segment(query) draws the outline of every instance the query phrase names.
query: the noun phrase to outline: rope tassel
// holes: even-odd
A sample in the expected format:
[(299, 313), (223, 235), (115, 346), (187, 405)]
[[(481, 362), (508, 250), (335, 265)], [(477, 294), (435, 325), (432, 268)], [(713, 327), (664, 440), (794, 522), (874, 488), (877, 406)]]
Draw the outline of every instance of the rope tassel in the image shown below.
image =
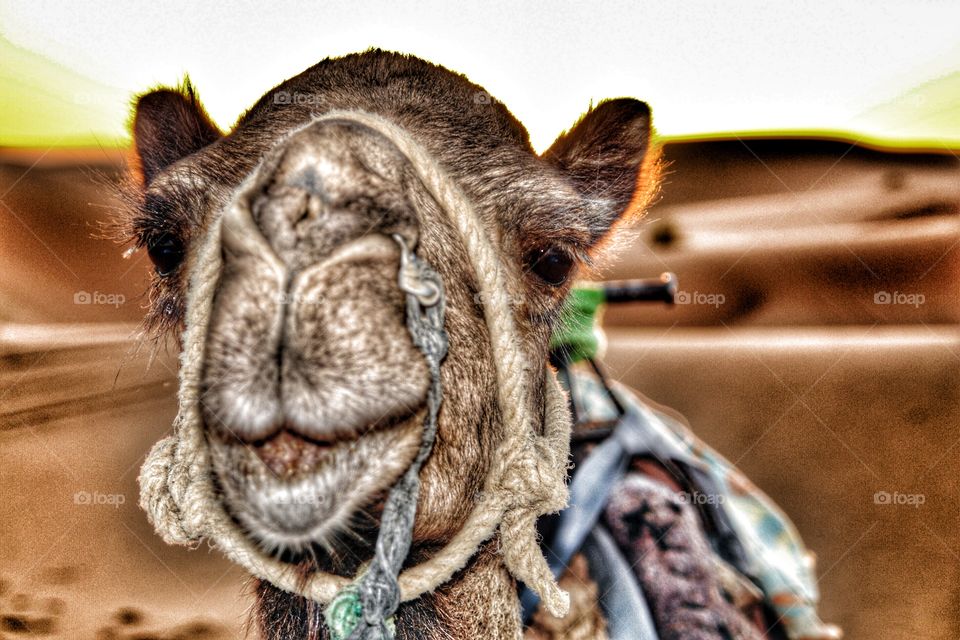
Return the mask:
[[(528, 512), (515, 516), (507, 513), (501, 526), (504, 543), (502, 548), (505, 561), (513, 576), (539, 595), (542, 603), (552, 616), (562, 618), (568, 613), (570, 601), (569, 594), (559, 588), (545, 558), (539, 551), (539, 542), (536, 527), (537, 516)], [(537, 553), (531, 553), (530, 549), (536, 549)]]

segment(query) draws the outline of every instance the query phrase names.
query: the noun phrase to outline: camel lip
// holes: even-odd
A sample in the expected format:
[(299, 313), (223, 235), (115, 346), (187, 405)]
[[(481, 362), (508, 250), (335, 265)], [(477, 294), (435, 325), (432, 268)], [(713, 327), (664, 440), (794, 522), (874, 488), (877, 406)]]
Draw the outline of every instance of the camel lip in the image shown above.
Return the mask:
[(302, 472), (311, 470), (326, 461), (335, 448), (344, 444), (355, 441), (355, 439), (334, 438), (322, 439), (304, 436), (288, 428), (284, 428), (264, 439), (253, 442), (249, 446), (259, 460), (279, 478), (289, 478)]
[(235, 438), (213, 437), (210, 442), (214, 469), (221, 492), (220, 499), (226, 511), (243, 529), (246, 536), (269, 554), (335, 548), (343, 535), (355, 535), (358, 524), (376, 524), (384, 494), (402, 474), (419, 449), (419, 421), (412, 419), (396, 424), (395, 428), (367, 431), (357, 435), (354, 441), (338, 440), (334, 443), (312, 442), (288, 431), (280, 432), (256, 443), (245, 443)]
[(424, 407), (420, 407), (411, 413), (405, 411), (392, 416), (388, 415), (362, 429), (331, 429), (322, 435), (305, 435), (304, 430), (291, 423), (285, 423), (267, 436), (253, 441), (245, 441), (231, 432), (213, 431), (215, 441), (228, 447), (243, 447), (251, 453), (247, 458), (257, 460), (276, 481), (292, 481), (315, 472), (327, 464), (339, 454), (344, 454), (357, 447), (358, 443), (371, 434), (401, 428), (424, 411)]

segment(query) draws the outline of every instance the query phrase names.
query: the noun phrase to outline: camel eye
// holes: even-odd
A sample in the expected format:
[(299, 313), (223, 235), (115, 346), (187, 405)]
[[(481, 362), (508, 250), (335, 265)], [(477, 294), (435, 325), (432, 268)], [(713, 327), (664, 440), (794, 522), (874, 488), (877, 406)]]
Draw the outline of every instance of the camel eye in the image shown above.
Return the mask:
[(569, 276), (574, 265), (574, 261), (570, 254), (563, 250), (555, 247), (537, 249), (527, 254), (526, 261), (529, 270), (536, 274), (541, 280), (552, 286), (559, 286), (565, 283)]
[(184, 250), (182, 242), (175, 236), (169, 233), (165, 233), (154, 240), (148, 241), (147, 246), (149, 256), (154, 265), (157, 274), (161, 276), (166, 276), (174, 272), (183, 260), (184, 254)]

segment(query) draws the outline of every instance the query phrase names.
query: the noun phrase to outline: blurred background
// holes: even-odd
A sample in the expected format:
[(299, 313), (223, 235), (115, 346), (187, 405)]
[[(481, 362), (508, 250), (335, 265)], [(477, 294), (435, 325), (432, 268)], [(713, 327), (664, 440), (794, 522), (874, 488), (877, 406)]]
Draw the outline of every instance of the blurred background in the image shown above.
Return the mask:
[(698, 435), (730, 459), (787, 511), (818, 558), (823, 617), (844, 627), (849, 638), (960, 638), (960, 294), (960, 8), (946, 2), (832, 3), (609, 3), (600, 8), (573, 3), (385, 3), (167, 4), (0, 1), (0, 639), (25, 634), (69, 638), (235, 638), (245, 619), (244, 574), (205, 548), (190, 551), (163, 545), (137, 506), (137, 471), (149, 446), (169, 430), (175, 407), (176, 352), (139, 347), (135, 333), (143, 311), (149, 259), (96, 236), (120, 205), (109, 186), (123, 175), (129, 142), (126, 127), (131, 96), (159, 83), (177, 84), (188, 71), (213, 117), (225, 128), (265, 90), (325, 57), (377, 46), (411, 52), (464, 73), (514, 110), (541, 151), (591, 103), (627, 94), (650, 102), (668, 165), (662, 196), (643, 221), (624, 231), (604, 278), (650, 277), (669, 270), (679, 275), (679, 305), (627, 305), (606, 310), (606, 366), (612, 376), (684, 414)]

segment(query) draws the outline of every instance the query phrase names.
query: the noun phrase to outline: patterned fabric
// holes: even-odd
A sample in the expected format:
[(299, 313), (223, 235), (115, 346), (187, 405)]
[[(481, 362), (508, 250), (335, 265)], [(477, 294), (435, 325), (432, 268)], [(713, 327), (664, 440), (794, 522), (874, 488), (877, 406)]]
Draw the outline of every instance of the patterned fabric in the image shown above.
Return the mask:
[[(694, 500), (711, 500), (726, 513), (746, 556), (747, 571), (761, 589), (765, 603), (776, 614), (791, 640), (840, 638), (842, 634), (837, 627), (823, 623), (816, 612), (819, 595), (813, 571), (813, 557), (806, 549), (796, 529), (784, 513), (768, 497), (729, 462), (693, 435), (689, 428), (673, 417), (658, 411), (625, 386), (613, 383), (613, 389), (620, 403), (644, 414), (646, 423), (682, 450), (695, 465), (708, 474), (718, 495), (693, 495)], [(570, 372), (571, 396), (580, 421), (607, 422), (618, 419), (617, 411), (600, 381), (591, 374), (575, 366)]]
[(653, 615), (660, 640), (763, 640), (766, 636), (729, 597), (717, 570), (714, 553), (710, 547), (695, 509), (681, 500), (677, 492), (663, 483), (636, 473), (631, 473), (622, 479), (615, 488), (605, 511), (604, 521), (618, 545), (624, 551), (640, 582)]

